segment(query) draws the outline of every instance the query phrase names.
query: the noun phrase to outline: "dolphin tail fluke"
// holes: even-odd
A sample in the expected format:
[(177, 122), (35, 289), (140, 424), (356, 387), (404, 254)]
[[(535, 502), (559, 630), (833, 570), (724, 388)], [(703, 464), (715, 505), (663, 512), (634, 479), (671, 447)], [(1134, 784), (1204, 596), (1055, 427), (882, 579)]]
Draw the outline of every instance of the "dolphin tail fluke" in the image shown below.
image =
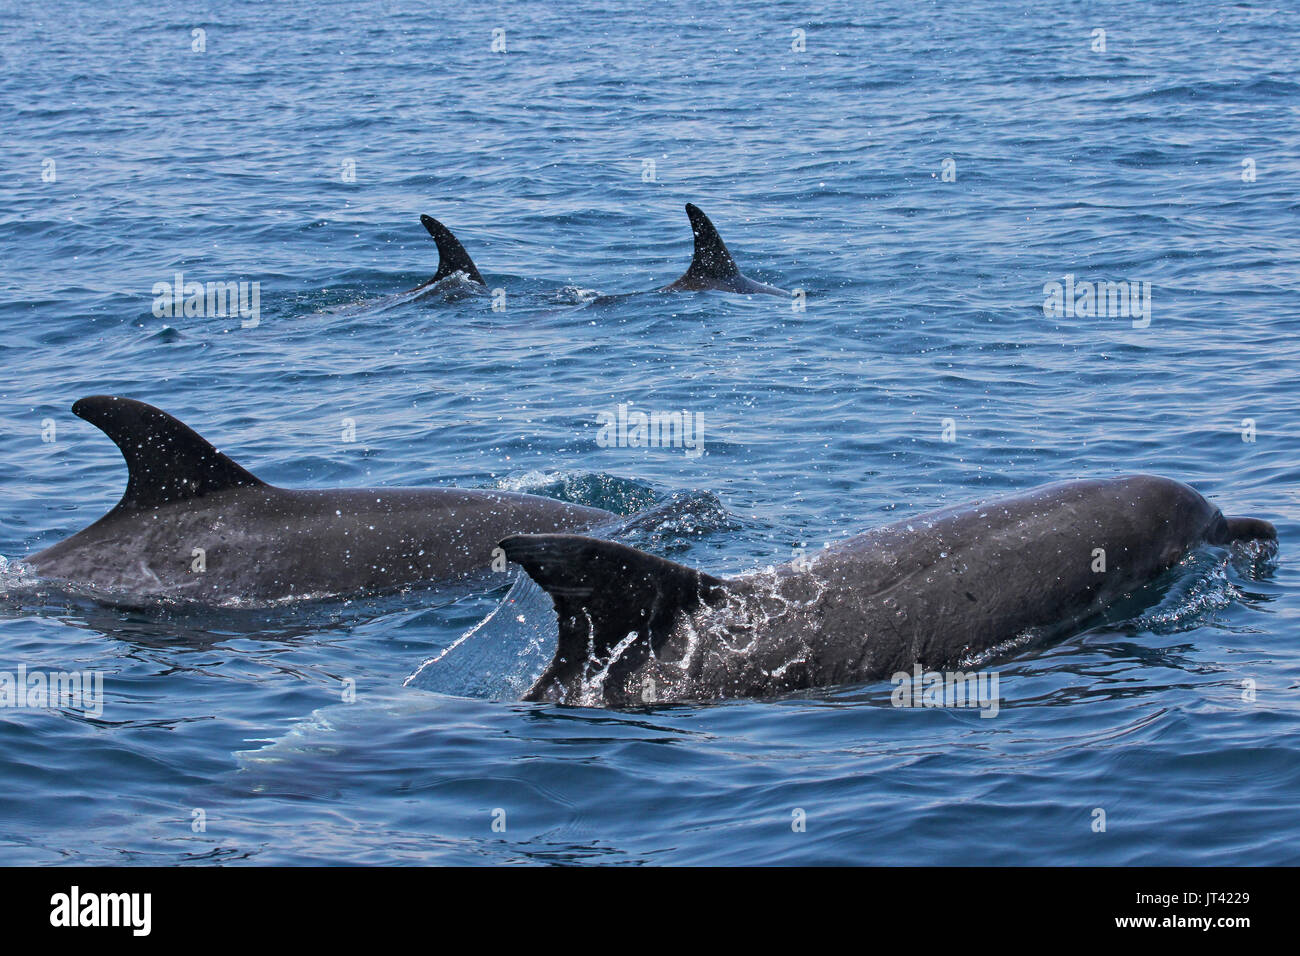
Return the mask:
[(437, 282), (457, 272), (463, 273), (471, 280), (482, 285), (486, 284), (474, 263), (462, 245), (449, 229), (438, 221), (427, 215), (421, 215), (421, 222), (437, 244), (440, 258), (438, 269), (430, 283)]
[(238, 486), (266, 486), (262, 481), (219, 451), (186, 425), (156, 407), (132, 399), (100, 395), (80, 399), (72, 407), (73, 413), (102, 430), (120, 449), (128, 468), (128, 484), (117, 509), (147, 509), (171, 502), (195, 498), (217, 491)]
[[(690, 568), (622, 545), (575, 534), (512, 535), (500, 543), (507, 557), (518, 564), (552, 597), (559, 622), (559, 641), (553, 662), (524, 699), (535, 700), (548, 699), (557, 682), (564, 688), (573, 680), (607, 668), (611, 679), (643, 663), (652, 648), (657, 650), (681, 612), (715, 600), (724, 586), (723, 581)], [(637, 637), (611, 661), (615, 649), (634, 633)]]

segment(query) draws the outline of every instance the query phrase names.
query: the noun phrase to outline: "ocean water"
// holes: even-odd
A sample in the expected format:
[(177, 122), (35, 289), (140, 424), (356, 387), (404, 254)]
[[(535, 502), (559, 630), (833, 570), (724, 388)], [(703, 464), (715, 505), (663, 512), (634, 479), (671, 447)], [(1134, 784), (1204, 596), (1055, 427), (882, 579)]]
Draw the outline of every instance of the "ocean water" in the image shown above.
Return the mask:
[[(1299, 432), (1300, 17), (1293, 3), (875, 3), (390, 3), (45, 4), (0, 3), (0, 361), (0, 670), (102, 672), (103, 710), (0, 708), (0, 863), (1296, 864), (1300, 786)], [(1281, 548), (1271, 561), (1200, 552), (1179, 569), (1156, 605), (998, 661), (1000, 711), (891, 707), (889, 683), (758, 701), (617, 711), (520, 703), (461, 670), (421, 668), (495, 611), (511, 587), (509, 573), (469, 589), (208, 610), (156, 602), (123, 606), (31, 578), (20, 558), (85, 527), (118, 500), (126, 474), (114, 445), (68, 410), (77, 397), (108, 391), (166, 408), (267, 481), (294, 487), (449, 485), (534, 490), (628, 513), (659, 509), (638, 544), (719, 575), (754, 570), (907, 514), (1065, 478), (1149, 471), (1188, 481), (1227, 511), (1275, 521)], [(806, 298), (646, 293), (678, 277), (690, 258), (689, 200), (709, 213), (746, 273)], [(699, 416), (705, 450), (601, 447), (597, 417), (622, 405)], [(155, 316), (153, 287), (180, 272), (187, 280), (259, 282), (258, 316)], [(1045, 314), (1046, 287), (1067, 277), (1150, 289), (1144, 314)], [(409, 294), (438, 264), (419, 214), (446, 222), (496, 290)]]

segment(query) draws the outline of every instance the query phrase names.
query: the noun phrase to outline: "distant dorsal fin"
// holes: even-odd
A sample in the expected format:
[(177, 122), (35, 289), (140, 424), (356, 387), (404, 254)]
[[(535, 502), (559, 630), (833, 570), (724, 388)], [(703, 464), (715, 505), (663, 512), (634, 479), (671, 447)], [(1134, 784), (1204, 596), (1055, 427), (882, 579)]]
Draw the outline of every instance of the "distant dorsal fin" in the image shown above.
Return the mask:
[(135, 400), (111, 396), (92, 396), (78, 400), (71, 409), (75, 414), (99, 428), (119, 447), (128, 467), (128, 484), (117, 508), (123, 510), (147, 509), (237, 486), (266, 486), (263, 482), (219, 451), (186, 425), (156, 407)]
[(674, 285), (684, 289), (707, 287), (736, 280), (742, 277), (737, 265), (718, 232), (707, 216), (695, 204), (687, 203), (685, 207), (692, 226), (694, 241), (694, 252), (692, 261), (687, 271)]
[(440, 259), (437, 271), (428, 284), (440, 281), (453, 273), (462, 272), (471, 280), (482, 285), (486, 284), (474, 263), (462, 245), (447, 227), (428, 215), (421, 215), (421, 222), (437, 244)]
[(725, 582), (691, 568), (615, 543), (573, 534), (513, 535), (500, 543), (508, 559), (517, 563), (552, 597), (559, 622), (559, 641), (553, 662), (524, 699), (545, 700), (558, 682), (563, 689), (609, 663), (612, 650), (634, 632), (638, 639), (621, 654), (606, 680), (613, 680), (644, 662), (650, 649), (658, 650), (680, 613), (717, 599)]

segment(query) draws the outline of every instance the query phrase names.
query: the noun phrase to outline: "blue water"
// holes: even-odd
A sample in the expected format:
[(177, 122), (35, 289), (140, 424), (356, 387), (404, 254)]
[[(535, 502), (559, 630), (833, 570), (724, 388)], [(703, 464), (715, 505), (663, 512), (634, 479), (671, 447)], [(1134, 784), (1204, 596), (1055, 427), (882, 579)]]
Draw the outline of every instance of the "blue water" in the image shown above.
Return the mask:
[[(1300, 776), (1299, 341), (1300, 19), (1293, 4), (1089, 3), (1028, 12), (1011, 2), (715, 3), (306, 4), (10, 3), (0, 4), (0, 237), (5, 258), (0, 299), (0, 669), (103, 671), (106, 701), (98, 718), (69, 710), (0, 710), (0, 863), (653, 863), (1296, 864)], [(546, 492), (625, 512), (662, 509), (643, 546), (718, 574), (757, 569), (906, 514), (1063, 478), (1149, 470), (1189, 482), (1230, 512), (1273, 519), (1282, 537), (1278, 559), (1255, 564), (1198, 554), (1153, 609), (999, 661), (1001, 712), (892, 708), (888, 683), (769, 701), (614, 712), (495, 700), (407, 679), (495, 609), (510, 585), (506, 574), (477, 589), (273, 608), (119, 607), (30, 579), (16, 560), (85, 526), (117, 501), (126, 473), (112, 443), (68, 411), (77, 397), (110, 391), (163, 406), (266, 480), (294, 487), (453, 485)], [(776, 297), (630, 295), (674, 280), (690, 260), (686, 200), (705, 209), (751, 277), (807, 293), (805, 312)], [(622, 403), (702, 415), (706, 453), (598, 446), (597, 415)], [(227, 317), (155, 318), (151, 288), (180, 271), (195, 281), (260, 281), (260, 324)], [(1117, 316), (1044, 316), (1043, 285), (1065, 277), (1152, 283), (1150, 327)], [(437, 267), (421, 212), (453, 228), (505, 305), (484, 294), (406, 296)]]

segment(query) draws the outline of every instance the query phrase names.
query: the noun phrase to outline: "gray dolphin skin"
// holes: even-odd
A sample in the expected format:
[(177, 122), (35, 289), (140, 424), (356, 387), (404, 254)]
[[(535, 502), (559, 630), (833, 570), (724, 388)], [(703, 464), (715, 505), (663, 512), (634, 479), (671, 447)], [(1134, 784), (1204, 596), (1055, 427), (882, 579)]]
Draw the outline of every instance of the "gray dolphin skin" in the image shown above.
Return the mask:
[(741, 294), (768, 294), (789, 297), (789, 292), (748, 278), (742, 274), (718, 232), (706, 215), (695, 204), (687, 203), (685, 208), (691, 223), (694, 239), (694, 252), (692, 261), (686, 272), (676, 281), (657, 291), (679, 291), (716, 290)]
[(128, 468), (128, 485), (118, 505), (88, 528), (26, 559), (41, 576), (134, 595), (180, 597), (208, 603), (389, 591), (413, 584), (452, 581), (489, 568), (497, 542), (508, 534), (590, 530), (617, 518), (613, 513), (542, 497), (501, 491), (430, 488), (300, 490), (275, 487), (258, 479), (175, 418), (143, 402), (111, 396), (93, 396), (76, 401), (72, 412), (104, 431), (120, 448)]
[(429, 287), (458, 272), (463, 274), (472, 282), (486, 286), (485, 282), (471, 258), (462, 245), (449, 229), (437, 220), (427, 215), (421, 215), (421, 222), (435, 242), (439, 252), (439, 266), (434, 276), (426, 282), (417, 287), (416, 291)]
[(724, 580), (628, 547), (577, 535), (511, 536), (501, 546), (552, 597), (560, 626), (555, 658), (523, 699), (615, 707), (658, 701), (762, 697), (808, 688), (871, 682), (920, 665), (930, 670), (967, 666), (981, 652), (1003, 653), (1026, 640), (1062, 636), (1153, 582), (1196, 547), (1253, 539), (1276, 541), (1273, 525), (1254, 518), (1227, 519), (1194, 489), (1173, 480), (1140, 474), (1121, 478), (1054, 483), (1008, 497), (933, 511), (858, 535), (821, 552), (810, 562)]

